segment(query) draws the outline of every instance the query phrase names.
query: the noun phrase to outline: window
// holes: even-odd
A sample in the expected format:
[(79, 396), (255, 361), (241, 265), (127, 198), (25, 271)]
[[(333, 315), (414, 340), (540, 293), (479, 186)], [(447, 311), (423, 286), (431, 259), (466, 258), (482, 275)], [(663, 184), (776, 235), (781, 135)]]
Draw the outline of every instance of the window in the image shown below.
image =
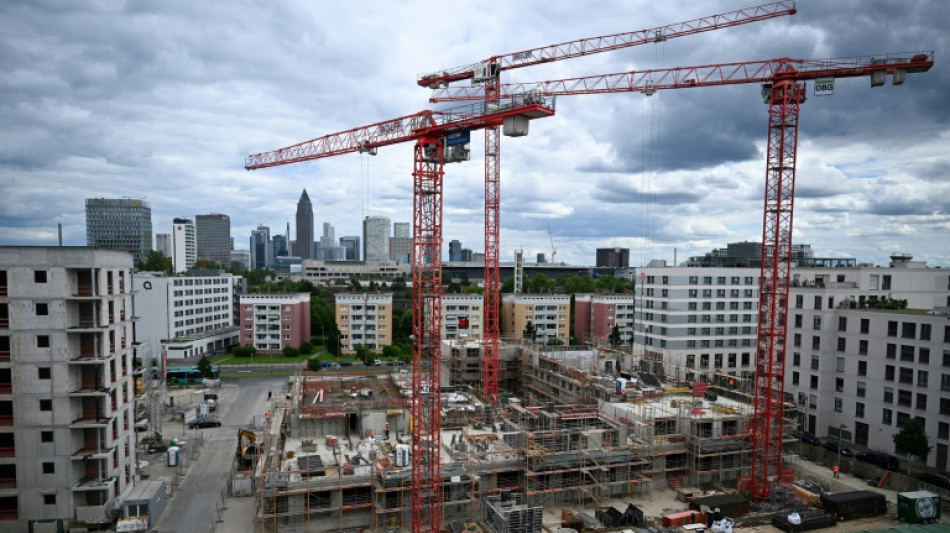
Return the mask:
[(48, 316), (49, 310), (48, 303), (36, 303), (35, 308), (35, 312), (37, 316)]
[(912, 395), (911, 391), (905, 390), (898, 390), (897, 401), (898, 406), (906, 407), (910, 407), (912, 403)]
[(901, 345), (900, 356), (900, 360), (906, 362), (914, 362), (914, 346), (905, 345)]
[(793, 366), (800, 366), (801, 362), (801, 354), (798, 352), (794, 352), (793, 355)]
[(818, 376), (812, 375), (810, 377), (810, 388), (813, 389), (817, 389), (818, 387), (819, 379), (818, 381)]
[(813, 356), (811, 357), (810, 368), (813, 370), (818, 370), (820, 361), (818, 357), (817, 356)]
[(837, 351), (840, 352), (845, 352), (846, 350), (846, 338), (842, 337), (838, 337), (840, 338), (837, 338)]
[(893, 403), (893, 398), (894, 394), (893, 392), (893, 388), (889, 387), (884, 387), (883, 392), (883, 402), (889, 404)]
[(845, 372), (845, 358), (843, 357), (836, 357), (836, 372)]
[(839, 317), (838, 324), (838, 331), (845, 332), (847, 331), (847, 318), (842, 316), (843, 317)]
[(844, 379), (842, 378), (835, 378), (835, 391), (838, 392), (844, 392)]
[(843, 402), (842, 398), (838, 397), (834, 397), (834, 411), (840, 413), (842, 412), (843, 406)]
[(38, 367), (38, 379), (43, 380), (47, 380), (51, 379), (51, 367)]
[(43, 462), (42, 465), (42, 473), (45, 474), (54, 474), (55, 472), (55, 463), (51, 462)]
[(889, 409), (884, 408), (882, 412), (882, 424), (887, 425), (891, 425), (892, 423), (892, 411)]
[(929, 341), (931, 337), (931, 324), (920, 324), (920, 340)]
[(859, 361), (858, 364), (858, 375), (861, 376), (866, 376), (867, 374), (867, 362), (865, 361)]
[[(801, 347), (802, 341), (802, 339), (801, 334), (797, 333), (796, 332), (793, 336), (793, 346), (796, 347)], [(947, 356), (950, 355), (950, 353), (945, 353), (945, 360), (947, 360)], [(950, 366), (950, 365), (944, 365), (946, 366)]]
[(918, 350), (918, 362), (921, 364), (929, 364), (929, 348), (920, 347)]
[(926, 410), (927, 404), (927, 395), (922, 393), (916, 393), (916, 404), (915, 408), (919, 410)]
[(860, 333), (864, 334), (868, 334), (870, 329), (869, 323), (869, 319), (863, 318), (862, 318), (860, 322)]
[(896, 337), (898, 333), (898, 323), (895, 321), (888, 321), (887, 332), (887, 336), (892, 337)]
[(43, 501), (45, 505), (56, 505), (56, 495), (54, 494), (44, 494), (43, 497)]
[(34, 279), (35, 283), (47, 283), (47, 271), (43, 270), (34, 271)]
[(896, 355), (897, 349), (896, 344), (888, 343), (886, 346), (886, 359), (896, 359)]
[(950, 375), (946, 374), (942, 374), (941, 377), (941, 391), (947, 392), (950, 391)]
[(868, 340), (864, 339), (860, 339), (862, 340), (859, 340), (859, 355), (867, 355), (868, 353)]
[(803, 320), (803, 315), (799, 314), (796, 314), (794, 318), (794, 327), (797, 328), (802, 328)]
[(938, 428), (937, 439), (950, 439), (950, 423), (942, 422), (938, 422)]
[(54, 436), (53, 431), (41, 431), (41, 437), (40, 441), (43, 443), (52, 443), (54, 439)]
[(940, 398), (940, 406), (939, 413), (942, 415), (950, 415), (950, 398)]
[(36, 335), (37, 348), (50, 348), (50, 339), (48, 335)]
[(800, 375), (798, 371), (793, 371), (792, 376), (792, 384), (797, 386), (799, 383), (800, 379)]
[(795, 308), (798, 309), (802, 309), (803, 307), (803, 295), (796, 295)]
[(864, 418), (865, 414), (865, 404), (860, 402), (856, 402), (855, 407), (855, 416), (858, 418)]
[(820, 336), (815, 335), (817, 336), (812, 336), (812, 349), (817, 351), (820, 350)]
[(39, 402), (40, 411), (51, 411), (52, 409), (52, 400), (50, 399), (40, 399)]
[(913, 383), (913, 369), (907, 368), (899, 368), (899, 376), (898, 380), (900, 383), (909, 384)]
[(924, 370), (919, 370), (917, 374), (917, 386), (926, 388), (928, 385), (928, 381), (929, 375), (928, 371)]
[(866, 397), (866, 382), (858, 381), (856, 384), (856, 396), (862, 398)]
[(820, 316), (814, 316), (813, 319), (813, 329), (816, 330), (820, 330), (821, 328), (822, 321), (822, 317)]
[(892, 365), (886, 365), (885, 368), (885, 380), (888, 381), (894, 381), (895, 377), (895, 367)]

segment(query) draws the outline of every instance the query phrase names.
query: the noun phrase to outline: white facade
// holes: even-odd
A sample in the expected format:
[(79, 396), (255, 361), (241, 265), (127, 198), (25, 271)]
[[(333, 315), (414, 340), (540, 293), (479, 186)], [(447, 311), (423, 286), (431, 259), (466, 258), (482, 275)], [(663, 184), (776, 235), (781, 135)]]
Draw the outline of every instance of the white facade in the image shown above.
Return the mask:
[(364, 219), (363, 228), (364, 250), (363, 257), (365, 261), (370, 262), (376, 261), (381, 262), (389, 260), (389, 243), (391, 227), (389, 217), (381, 216), (369, 216)]
[(234, 321), (235, 287), (241, 278), (228, 274), (217, 276), (179, 276), (169, 277), (159, 273), (140, 272), (135, 275), (133, 284), (136, 291), (135, 312), (141, 319), (137, 326), (137, 341), (149, 344), (154, 353), (161, 353), (162, 341), (168, 341), (168, 358), (183, 358), (206, 354), (223, 349), (226, 345), (236, 343), (237, 329)]
[(172, 260), (174, 272), (185, 272), (193, 267), (197, 258), (197, 247), (195, 227), (192, 219), (180, 218), (173, 219), (172, 236)]
[(0, 459), (3, 481), (1, 510), (5, 516), (3, 531), (17, 532), (38, 531), (30, 523), (45, 520), (62, 532), (72, 523), (107, 526), (124, 498), (133, 490), (136, 477), (136, 440), (134, 432), (134, 377), (142, 370), (135, 365), (133, 352), (132, 253), (79, 247), (0, 247), (0, 407), (4, 420), (0, 433), (5, 452)]
[(159, 233), (155, 235), (156, 243), (156, 250), (160, 252), (164, 257), (168, 258), (172, 258), (172, 253), (171, 234), (163, 233)]
[(301, 274), (292, 276), (295, 281), (302, 279), (315, 283), (329, 284), (339, 281), (349, 281), (352, 276), (364, 276), (382, 278), (396, 278), (409, 274), (409, 265), (401, 266), (392, 261), (367, 262), (352, 261), (329, 262), (314, 260), (302, 261)]

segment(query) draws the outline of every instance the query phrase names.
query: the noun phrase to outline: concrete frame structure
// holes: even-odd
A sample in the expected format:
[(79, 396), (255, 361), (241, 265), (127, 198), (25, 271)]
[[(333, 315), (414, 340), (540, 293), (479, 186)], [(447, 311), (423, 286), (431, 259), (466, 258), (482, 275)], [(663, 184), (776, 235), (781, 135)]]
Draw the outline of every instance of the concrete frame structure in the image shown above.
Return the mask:
[(570, 324), (570, 295), (535, 294), (503, 294), (501, 305), (501, 334), (508, 338), (522, 340), (525, 328), (530, 321), (536, 332), (535, 342), (544, 344), (552, 340), (558, 340), (565, 344), (569, 342)]
[(196, 215), (195, 220), (197, 247), (197, 259), (213, 262), (220, 267), (225, 268), (230, 265), (231, 237), (230, 217), (225, 214), (214, 213), (203, 215)]
[(141, 368), (134, 366), (132, 288), (133, 255), (127, 252), (99, 250), (87, 247), (5, 247), (0, 247), (0, 450), (0, 478), (4, 482), (0, 492), (0, 530), (25, 533), (46, 524), (63, 531), (71, 524), (95, 526), (111, 524), (123, 498), (133, 490), (136, 474), (133, 377), (141, 374)]
[(145, 200), (125, 198), (117, 199), (94, 198), (85, 200), (86, 234), (86, 244), (91, 247), (126, 251), (133, 254), (135, 265), (145, 260), (152, 248), (152, 225), (150, 204)]
[(254, 346), (259, 354), (280, 354), (285, 346), (299, 347), (303, 342), (309, 342), (311, 338), (310, 325), (310, 293), (300, 293), (298, 294), (249, 294), (239, 296), (241, 344)]
[(384, 346), (392, 345), (392, 319), (393, 315), (392, 294), (349, 293), (345, 294), (335, 294), (335, 320), (340, 333), (340, 354), (351, 354), (356, 353), (356, 346), (363, 344), (376, 353), (381, 353)]
[(579, 343), (607, 344), (614, 327), (618, 328), (620, 344), (632, 346), (634, 337), (635, 315), (635, 296), (631, 294), (575, 294), (574, 299), (574, 307), (573, 334)]
[(240, 278), (230, 274), (204, 275), (167, 276), (163, 273), (139, 272), (133, 277), (133, 285), (136, 292), (135, 305), (137, 316), (142, 317), (137, 326), (137, 341), (149, 345), (153, 353), (162, 353), (162, 345), (166, 343), (168, 359), (180, 359), (223, 352), (229, 346), (239, 343), (239, 332), (234, 320), (234, 308), (237, 301), (237, 284)]

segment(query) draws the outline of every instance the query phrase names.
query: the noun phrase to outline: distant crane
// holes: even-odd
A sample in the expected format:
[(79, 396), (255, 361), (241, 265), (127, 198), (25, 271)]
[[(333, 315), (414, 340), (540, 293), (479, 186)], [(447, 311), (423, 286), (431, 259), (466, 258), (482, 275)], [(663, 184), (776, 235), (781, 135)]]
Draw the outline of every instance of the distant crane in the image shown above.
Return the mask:
[[(679, 37), (796, 14), (795, 0), (783, 0), (775, 2), (677, 23), (635, 31), (586, 38), (493, 56), (471, 64), (420, 75), (417, 81), (419, 86), (434, 89), (446, 87), (455, 82), (469, 81), (482, 87), (481, 98), (488, 104), (497, 105), (499, 100), (500, 75), (502, 71), (579, 57), (651, 43), (656, 43)], [(500, 326), (500, 289), (501, 285), (499, 264), (500, 208), (500, 140), (497, 127), (485, 128), (485, 209), (484, 308), (482, 375), (483, 395), (491, 405), (498, 402)]]
[(550, 224), (549, 223), (547, 227), (552, 251), (551, 254), (551, 262), (553, 265), (556, 261), (557, 249), (554, 242), (553, 235)]
[[(752, 422), (752, 461), (751, 476), (740, 479), (741, 491), (749, 490), (755, 499), (766, 502), (769, 498), (773, 484), (788, 479), (791, 473), (782, 470), (782, 444), (784, 401), (785, 349), (787, 334), (788, 299), (792, 256), (792, 227), (800, 105), (806, 101), (805, 80), (814, 80), (816, 93), (833, 91), (834, 79), (869, 76), (872, 88), (882, 86), (890, 74), (894, 85), (903, 85), (907, 73), (922, 73), (931, 69), (935, 61), (931, 52), (826, 60), (808, 60), (784, 58), (755, 61), (647, 70), (541, 82), (498, 85), (496, 94), (502, 98), (513, 92), (553, 96), (625, 92), (641, 92), (648, 96), (659, 90), (755, 83), (761, 83), (763, 100), (769, 107), (768, 138), (759, 295), (754, 412)], [(432, 94), (431, 102), (478, 100), (484, 97), (478, 87), (438, 89)]]

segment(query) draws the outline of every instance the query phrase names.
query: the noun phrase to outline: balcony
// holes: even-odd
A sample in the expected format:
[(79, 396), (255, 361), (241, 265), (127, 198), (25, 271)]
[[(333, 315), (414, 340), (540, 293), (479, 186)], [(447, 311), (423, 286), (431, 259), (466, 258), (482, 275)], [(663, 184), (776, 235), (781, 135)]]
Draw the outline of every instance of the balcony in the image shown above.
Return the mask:
[(84, 448), (77, 451), (71, 456), (71, 460), (87, 461), (95, 459), (96, 460), (108, 460), (115, 450), (115, 445), (111, 448), (102, 449)]

